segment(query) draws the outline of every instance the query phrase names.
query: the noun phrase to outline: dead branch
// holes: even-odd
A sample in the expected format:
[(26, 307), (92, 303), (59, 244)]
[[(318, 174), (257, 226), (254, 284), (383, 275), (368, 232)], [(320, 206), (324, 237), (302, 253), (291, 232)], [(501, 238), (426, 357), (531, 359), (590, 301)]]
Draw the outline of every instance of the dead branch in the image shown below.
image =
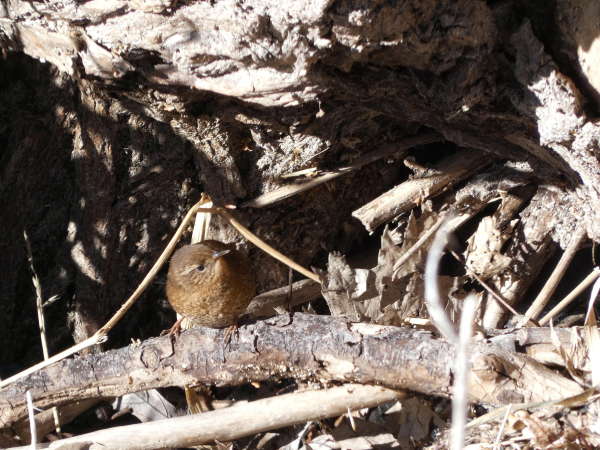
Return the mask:
[(227, 409), (158, 421), (99, 431), (55, 442), (50, 445), (51, 449), (69, 449), (78, 444), (90, 449), (111, 448), (145, 450), (188, 447), (219, 441), (228, 441), (261, 432), (316, 420), (321, 420), (364, 408), (377, 406), (405, 397), (406, 393), (375, 386), (347, 385), (324, 390), (311, 390), (279, 396), (238, 405)]
[[(168, 336), (148, 340), (136, 347), (132, 346), (96, 355), (62, 361), (0, 390), (0, 419), (5, 427), (26, 416), (25, 392), (30, 389), (37, 407), (43, 408), (98, 396), (116, 396), (147, 389), (196, 383), (228, 386), (277, 378), (295, 378), (322, 382), (337, 381), (377, 384), (396, 389), (408, 389), (436, 396), (449, 396), (455, 357), (449, 344), (427, 332), (412, 329), (349, 323), (332, 317), (301, 314), (277, 316), (268, 320), (255, 322), (241, 327), (238, 340), (233, 342), (229, 350), (224, 350), (222, 344), (224, 330), (197, 328), (183, 333), (172, 346)], [(513, 353), (479, 342), (470, 348), (472, 370), (469, 377), (470, 396), (473, 401), (500, 403), (546, 400), (578, 393), (582, 390), (577, 384), (555, 373), (524, 355)]]
[[(505, 253), (511, 260), (509, 267), (491, 280), (491, 287), (497, 292), (511, 305), (515, 305), (523, 296), (545, 263), (553, 254), (558, 244), (552, 238), (552, 231), (561, 214), (556, 213), (561, 208), (557, 193), (540, 188), (525, 210), (520, 214), (521, 220), (521, 225), (517, 227), (513, 237)], [(484, 297), (485, 307), (482, 324), (486, 328), (497, 328), (502, 325), (507, 316), (505, 307), (499, 303), (490, 295), (486, 293)], [(505, 214), (507, 219), (515, 215), (517, 208), (511, 208), (512, 212)]]
[(464, 149), (457, 154), (447, 158), (435, 166), (435, 175), (427, 177), (410, 180), (403, 183), (355, 211), (351, 214), (360, 220), (368, 230), (372, 231), (379, 225), (408, 210), (423, 201), (444, 191), (443, 190), (476, 173), (491, 161), (486, 153)]

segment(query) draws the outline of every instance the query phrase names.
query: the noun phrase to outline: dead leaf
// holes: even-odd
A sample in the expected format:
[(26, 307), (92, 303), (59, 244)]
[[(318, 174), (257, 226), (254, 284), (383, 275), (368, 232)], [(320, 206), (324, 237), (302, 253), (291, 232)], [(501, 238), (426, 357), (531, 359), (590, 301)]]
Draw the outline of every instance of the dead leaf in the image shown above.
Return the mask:
[(513, 230), (520, 219), (514, 219), (508, 224), (504, 230), (499, 229), (496, 217), (485, 217), (479, 224), (477, 231), (468, 239), (468, 247), (465, 253), (465, 260), (468, 267), (480, 277), (485, 280), (501, 272), (510, 265), (512, 259), (500, 253), (503, 245), (511, 236)]
[(124, 395), (116, 400), (112, 405), (115, 411), (127, 408), (131, 408), (132, 414), (138, 418), (141, 422), (148, 422), (165, 419), (177, 416), (176, 408), (169, 402), (155, 389)]

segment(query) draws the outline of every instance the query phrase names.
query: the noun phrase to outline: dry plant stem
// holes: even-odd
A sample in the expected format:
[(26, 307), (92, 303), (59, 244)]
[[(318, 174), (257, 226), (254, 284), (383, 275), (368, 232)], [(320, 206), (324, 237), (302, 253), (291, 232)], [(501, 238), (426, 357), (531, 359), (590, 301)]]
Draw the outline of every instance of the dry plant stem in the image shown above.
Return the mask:
[(476, 279), (485, 289), (509, 311), (516, 316), (520, 314), (510, 305), (498, 294), (482, 279), (474, 272), (468, 267), (463, 258), (459, 255), (453, 250), (449, 249), (450, 253), (460, 262), (463, 264), (469, 275)]
[(308, 390), (303, 392), (288, 394), (239, 405), (228, 409), (208, 412), (203, 414), (173, 418), (161, 421), (103, 430), (52, 443), (50, 449), (70, 448), (77, 443), (84, 443), (91, 450), (106, 448), (118, 448), (122, 450), (150, 450), (166, 448), (185, 448), (218, 441), (229, 441), (250, 435), (270, 430), (336, 416), (346, 413), (348, 409), (356, 410), (368, 407), (373, 407), (406, 397), (405, 393), (379, 387), (350, 384), (325, 390)]
[(446, 219), (436, 234), (427, 257), (424, 278), (424, 294), (428, 311), (434, 324), (440, 331), (445, 338), (451, 342), (456, 342), (457, 336), (452, 324), (447, 317), (440, 297), (437, 279), (438, 275), (439, 262), (447, 242), (447, 238), (449, 233), (447, 226), (448, 222), (455, 217), (455, 214), (450, 214)]
[(541, 320), (539, 322), (540, 326), (545, 326), (549, 321), (563, 310), (574, 300), (587, 288), (600, 276), (600, 268), (596, 267), (572, 292), (568, 295)]
[(501, 437), (503, 433), (505, 425), (508, 419), (512, 406), (510, 403), (507, 407), (505, 415), (499, 430), (498, 433), (497, 438), (494, 444), (493, 450), (497, 450), (500, 443)]
[(434, 167), (435, 171), (440, 173), (428, 177), (410, 180), (399, 185), (353, 212), (352, 215), (361, 221), (368, 231), (372, 232), (378, 225), (382, 224), (417, 205), (418, 203), (443, 192), (447, 188), (474, 174), (491, 162), (489, 155), (480, 151), (469, 149), (463, 149), (457, 153), (445, 159)]
[(49, 356), (48, 352), (46, 336), (45, 323), (43, 311), (42, 291), (38, 276), (33, 265), (33, 257), (30, 242), (26, 231), (23, 232), (28, 255), (28, 258), (33, 276), (32, 280), (36, 291), (36, 304), (40, 334), (42, 348), (44, 359), (47, 360)]
[[(44, 360), (49, 360), (49, 355), (46, 337), (45, 322), (43, 308), (42, 291), (41, 284), (33, 263), (33, 255), (31, 249), (30, 241), (26, 231), (23, 232), (28, 255), (28, 258), (33, 275), (33, 279), (32, 279), (36, 292), (36, 304), (40, 334)], [(58, 439), (62, 439), (62, 435), (60, 426), (60, 422), (57, 408), (53, 407), (53, 416)]]
[[(206, 236), (210, 222), (211, 215), (208, 213), (197, 213), (191, 240), (191, 244), (197, 243), (206, 240)], [(201, 201), (208, 200), (204, 203), (204, 207), (209, 208), (213, 207), (213, 204), (209, 197), (204, 193), (202, 193)]]
[(281, 187), (261, 196), (243, 203), (240, 207), (247, 207), (262, 208), (266, 207), (297, 194), (311, 189), (319, 185), (351, 172), (357, 170), (365, 165), (387, 156), (402, 154), (411, 148), (419, 145), (423, 145), (444, 140), (439, 133), (431, 133), (421, 136), (411, 138), (401, 142), (384, 144), (379, 148), (356, 159), (352, 165), (339, 168), (335, 171), (322, 174), (311, 180), (301, 184), (292, 184)]
[(28, 375), (76, 353), (86, 348), (99, 343), (103, 341), (107, 333), (120, 319), (135, 302), (149, 284), (172, 253), (180, 238), (192, 217), (201, 206), (206, 203), (206, 200), (201, 200), (188, 212), (175, 234), (155, 264), (138, 287), (130, 297), (104, 326), (91, 337), (43, 362), (38, 364), (7, 379), (0, 382), (0, 388), (7, 385), (13, 381)]
[(35, 419), (35, 415), (33, 407), (33, 403), (31, 393), (30, 391), (26, 391), (26, 398), (30, 425), (31, 443), (31, 449), (36, 450), (37, 439), (37, 435)]
[[(94, 398), (92, 399), (82, 400), (65, 405), (58, 408), (60, 422), (64, 425), (69, 424), (76, 416), (104, 400), (103, 398)], [(54, 429), (53, 410), (46, 410), (35, 415), (36, 429), (39, 440)], [(31, 440), (30, 428), (28, 419), (16, 423), (12, 428), (23, 443), (29, 444)]]
[(541, 291), (525, 314), (527, 316), (531, 318), (536, 319), (547, 304), (563, 276), (586, 234), (585, 229), (580, 229), (573, 237), (572, 241), (568, 248), (566, 249), (552, 274)]
[[(439, 218), (437, 223), (432, 227), (399, 259), (395, 263), (393, 268), (394, 272), (393, 278), (395, 278), (402, 265), (416, 252), (431, 239), (444, 223), (450, 212), (448, 212)], [(447, 225), (449, 232), (453, 232), (477, 213), (477, 209), (468, 213), (459, 215), (448, 221)]]
[(588, 304), (588, 308), (584, 324), (588, 355), (591, 355), (589, 363), (591, 373), (592, 385), (597, 387), (600, 386), (600, 358), (597, 357), (600, 353), (600, 334), (598, 330), (596, 316), (594, 310), (594, 304), (600, 291), (600, 278), (594, 283)]
[(467, 387), (469, 367), (469, 345), (473, 330), (473, 326), (477, 305), (477, 298), (473, 293), (464, 300), (462, 310), (458, 338), (456, 344), (456, 374), (453, 386), (452, 405), (452, 439), (453, 443), (452, 448), (456, 450), (462, 450), (464, 446), (464, 440), (468, 406), (468, 391)]
[[(300, 313), (279, 315), (265, 320), (247, 322), (239, 328), (239, 337), (226, 352), (222, 346), (224, 329), (195, 328), (182, 333), (173, 345), (168, 336), (150, 339), (138, 345), (68, 360), (46, 368), (41, 372), (0, 390), (0, 426), (26, 417), (25, 392), (31, 390), (38, 407), (45, 408), (87, 398), (113, 396), (155, 388), (191, 384), (227, 386), (285, 378), (319, 382), (350, 382), (381, 385), (396, 389), (409, 389), (429, 395), (450, 397), (455, 357), (453, 346), (425, 331), (407, 328), (389, 327), (361, 323), (349, 324), (344, 319)], [(580, 393), (582, 389), (579, 385), (529, 358), (482, 342), (472, 344), (470, 349), (472, 369), (469, 374), (469, 395), (471, 400), (497, 404), (547, 400)]]
[(265, 243), (253, 234), (240, 223), (230, 215), (227, 211), (222, 208), (216, 208), (206, 209), (202, 208), (197, 211), (216, 213), (220, 215), (224, 218), (245, 238), (267, 253), (305, 276), (315, 281), (320, 282), (319, 277), (314, 273), (308, 270), (296, 263), (292, 260), (279, 252), (272, 247)]
[(557, 405), (569, 408), (574, 408), (588, 404), (591, 397), (595, 394), (596, 390), (595, 388), (590, 388), (576, 395), (564, 397), (560, 397), (554, 400), (548, 401), (511, 404), (495, 409), (469, 422), (466, 427), (468, 429), (482, 425), (498, 419), (504, 415), (509, 407), (514, 412), (521, 410), (533, 410), (550, 406)]

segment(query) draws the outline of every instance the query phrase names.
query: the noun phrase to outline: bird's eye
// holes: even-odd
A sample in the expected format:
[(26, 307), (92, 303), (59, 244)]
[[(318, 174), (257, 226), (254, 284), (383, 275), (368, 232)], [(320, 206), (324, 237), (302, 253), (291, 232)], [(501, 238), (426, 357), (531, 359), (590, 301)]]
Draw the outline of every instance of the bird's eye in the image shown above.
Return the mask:
[(196, 270), (200, 271), (204, 271), (205, 270), (205, 266), (203, 265), (198, 265), (196, 268)]

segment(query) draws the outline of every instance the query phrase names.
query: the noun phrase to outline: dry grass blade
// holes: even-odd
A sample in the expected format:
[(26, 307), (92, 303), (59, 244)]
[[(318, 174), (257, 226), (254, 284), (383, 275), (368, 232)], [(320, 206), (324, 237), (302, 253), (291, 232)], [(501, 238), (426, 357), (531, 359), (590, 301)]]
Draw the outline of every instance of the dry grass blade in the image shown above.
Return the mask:
[(27, 390), (26, 396), (29, 418), (30, 425), (31, 441), (31, 450), (36, 450), (37, 438), (37, 432), (36, 427), (35, 416), (32, 399), (31, 392)]
[(473, 330), (473, 324), (477, 307), (477, 298), (473, 293), (464, 300), (460, 323), (458, 339), (456, 343), (456, 371), (455, 380), (453, 384), (452, 407), (452, 448), (456, 450), (461, 450), (464, 446), (464, 440), (468, 406), (468, 391), (467, 387), (468, 383), (469, 361), (469, 346)]
[(455, 373), (452, 398), (452, 449), (461, 450), (464, 446), (464, 442), (468, 396), (469, 348), (477, 306), (477, 297), (472, 294), (467, 297), (463, 303), (458, 335), (451, 322), (446, 315), (441, 301), (437, 278), (439, 262), (448, 239), (449, 229), (449, 223), (457, 216), (456, 212), (451, 211), (436, 234), (428, 256), (425, 271), (425, 296), (428, 310), (434, 324), (454, 346), (456, 356)]
[(498, 432), (497, 438), (494, 444), (493, 450), (497, 450), (500, 443), (501, 438), (507, 421), (512, 407), (512, 403), (508, 405), (507, 404), (506, 413), (502, 422), (500, 428)]
[[(211, 214), (207, 213), (197, 213), (191, 240), (192, 244), (200, 242), (206, 240), (206, 235), (210, 224)], [(213, 207), (213, 204), (209, 197), (204, 193), (202, 193), (201, 202), (208, 201), (202, 204), (207, 208)]]

